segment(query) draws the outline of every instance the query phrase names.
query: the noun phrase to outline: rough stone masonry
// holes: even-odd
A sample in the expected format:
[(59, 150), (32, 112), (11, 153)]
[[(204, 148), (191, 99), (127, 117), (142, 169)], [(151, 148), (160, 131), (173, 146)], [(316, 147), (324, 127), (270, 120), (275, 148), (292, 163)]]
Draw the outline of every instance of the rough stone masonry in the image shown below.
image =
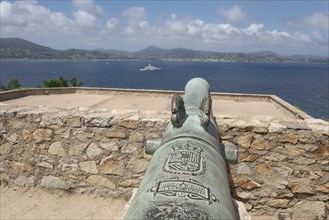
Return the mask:
[[(144, 154), (144, 147), (147, 139), (156, 138), (161, 138), (170, 117), (169, 112), (118, 110), (109, 111), (104, 109), (94, 110), (83, 108), (16, 107), (8, 105), (1, 105), (0, 114), (0, 135), (1, 153), (0, 160), (1, 184), (69, 190), (78, 193), (92, 193), (105, 196), (129, 198), (133, 188), (138, 187), (148, 165), (149, 157)], [(269, 117), (256, 117), (248, 119), (230, 118), (217, 116), (217, 121), (223, 142), (230, 142), (239, 146), (239, 160), (237, 165), (228, 165), (228, 175), (230, 182), (232, 196), (236, 199), (245, 203), (247, 210), (253, 215), (276, 215), (281, 219), (328, 219), (329, 179), (329, 126), (327, 122), (318, 119), (279, 121)]]

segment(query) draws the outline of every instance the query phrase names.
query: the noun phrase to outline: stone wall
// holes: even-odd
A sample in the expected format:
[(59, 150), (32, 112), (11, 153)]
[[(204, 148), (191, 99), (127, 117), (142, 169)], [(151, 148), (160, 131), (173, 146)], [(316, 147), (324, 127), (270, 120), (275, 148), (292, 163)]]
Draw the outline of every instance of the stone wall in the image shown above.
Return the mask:
[[(98, 195), (107, 196), (129, 198), (133, 188), (137, 188), (148, 165), (149, 157), (143, 154), (146, 139), (161, 138), (170, 117), (169, 112), (156, 112), (148, 111), (142, 112), (126, 110), (115, 110), (109, 111), (104, 109), (94, 110), (86, 108), (72, 108), (60, 109), (44, 107), (17, 107), (6, 105), (0, 105), (0, 132), (1, 156), (0, 160), (1, 184), (62, 189), (80, 193), (93, 193)], [(238, 118), (223, 118), (216, 116), (223, 142), (235, 143), (239, 148), (239, 159), (238, 164), (228, 166), (228, 175), (233, 197), (245, 203), (248, 211), (253, 215), (277, 215), (282, 219), (324, 219), (328, 215), (329, 181), (329, 138), (328, 123), (321, 120), (313, 119), (285, 122), (275, 120), (271, 118), (254, 118), (247, 120), (242, 120)]]

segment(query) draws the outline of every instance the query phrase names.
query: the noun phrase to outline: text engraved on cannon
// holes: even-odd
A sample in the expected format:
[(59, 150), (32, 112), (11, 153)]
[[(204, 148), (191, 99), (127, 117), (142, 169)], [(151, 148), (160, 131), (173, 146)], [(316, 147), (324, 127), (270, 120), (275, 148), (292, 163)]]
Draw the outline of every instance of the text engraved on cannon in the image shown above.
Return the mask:
[(168, 173), (175, 174), (180, 174), (191, 175), (195, 176), (204, 174), (206, 169), (206, 163), (204, 158), (202, 155), (202, 148), (197, 146), (194, 146), (189, 143), (184, 144), (186, 145), (176, 145), (172, 146), (171, 150), (171, 154), (166, 158), (162, 168), (163, 171)]
[(214, 196), (209, 188), (198, 183), (197, 181), (189, 179), (190, 180), (182, 179), (170, 179), (166, 180), (160, 181), (156, 184), (157, 185), (153, 187), (147, 192), (151, 192), (154, 194), (154, 198), (157, 194), (161, 194), (167, 196), (182, 197), (186, 197), (193, 200), (202, 200), (206, 201), (210, 204), (213, 202), (219, 202), (219, 200)]

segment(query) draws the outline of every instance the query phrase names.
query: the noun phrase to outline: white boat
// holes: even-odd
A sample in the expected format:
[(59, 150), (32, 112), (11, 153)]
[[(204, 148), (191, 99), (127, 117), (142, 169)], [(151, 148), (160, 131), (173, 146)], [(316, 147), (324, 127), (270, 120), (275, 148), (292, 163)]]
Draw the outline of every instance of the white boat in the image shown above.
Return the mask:
[(154, 66), (151, 65), (151, 64), (147, 64), (149, 65), (144, 68), (141, 68), (140, 71), (155, 71), (162, 70), (162, 68)]

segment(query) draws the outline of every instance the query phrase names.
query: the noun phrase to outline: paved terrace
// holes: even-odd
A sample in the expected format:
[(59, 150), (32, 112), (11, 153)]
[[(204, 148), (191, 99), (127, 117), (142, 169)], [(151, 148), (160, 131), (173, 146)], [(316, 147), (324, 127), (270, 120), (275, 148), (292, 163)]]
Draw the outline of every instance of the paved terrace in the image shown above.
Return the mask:
[[(70, 107), (78, 107), (94, 109), (131, 109), (141, 111), (170, 111), (170, 107), (171, 99), (174, 93), (182, 93), (184, 92), (153, 90), (108, 89), (96, 88), (61, 88), (43, 89), (26, 89), (9, 92), (0, 93), (0, 103), (15, 106), (39, 106)], [(270, 95), (236, 94), (212, 93), (213, 105), (213, 111), (215, 116), (226, 117), (230, 117), (253, 118), (255, 117), (284, 120), (308, 119), (312, 118), (276, 96)]]

